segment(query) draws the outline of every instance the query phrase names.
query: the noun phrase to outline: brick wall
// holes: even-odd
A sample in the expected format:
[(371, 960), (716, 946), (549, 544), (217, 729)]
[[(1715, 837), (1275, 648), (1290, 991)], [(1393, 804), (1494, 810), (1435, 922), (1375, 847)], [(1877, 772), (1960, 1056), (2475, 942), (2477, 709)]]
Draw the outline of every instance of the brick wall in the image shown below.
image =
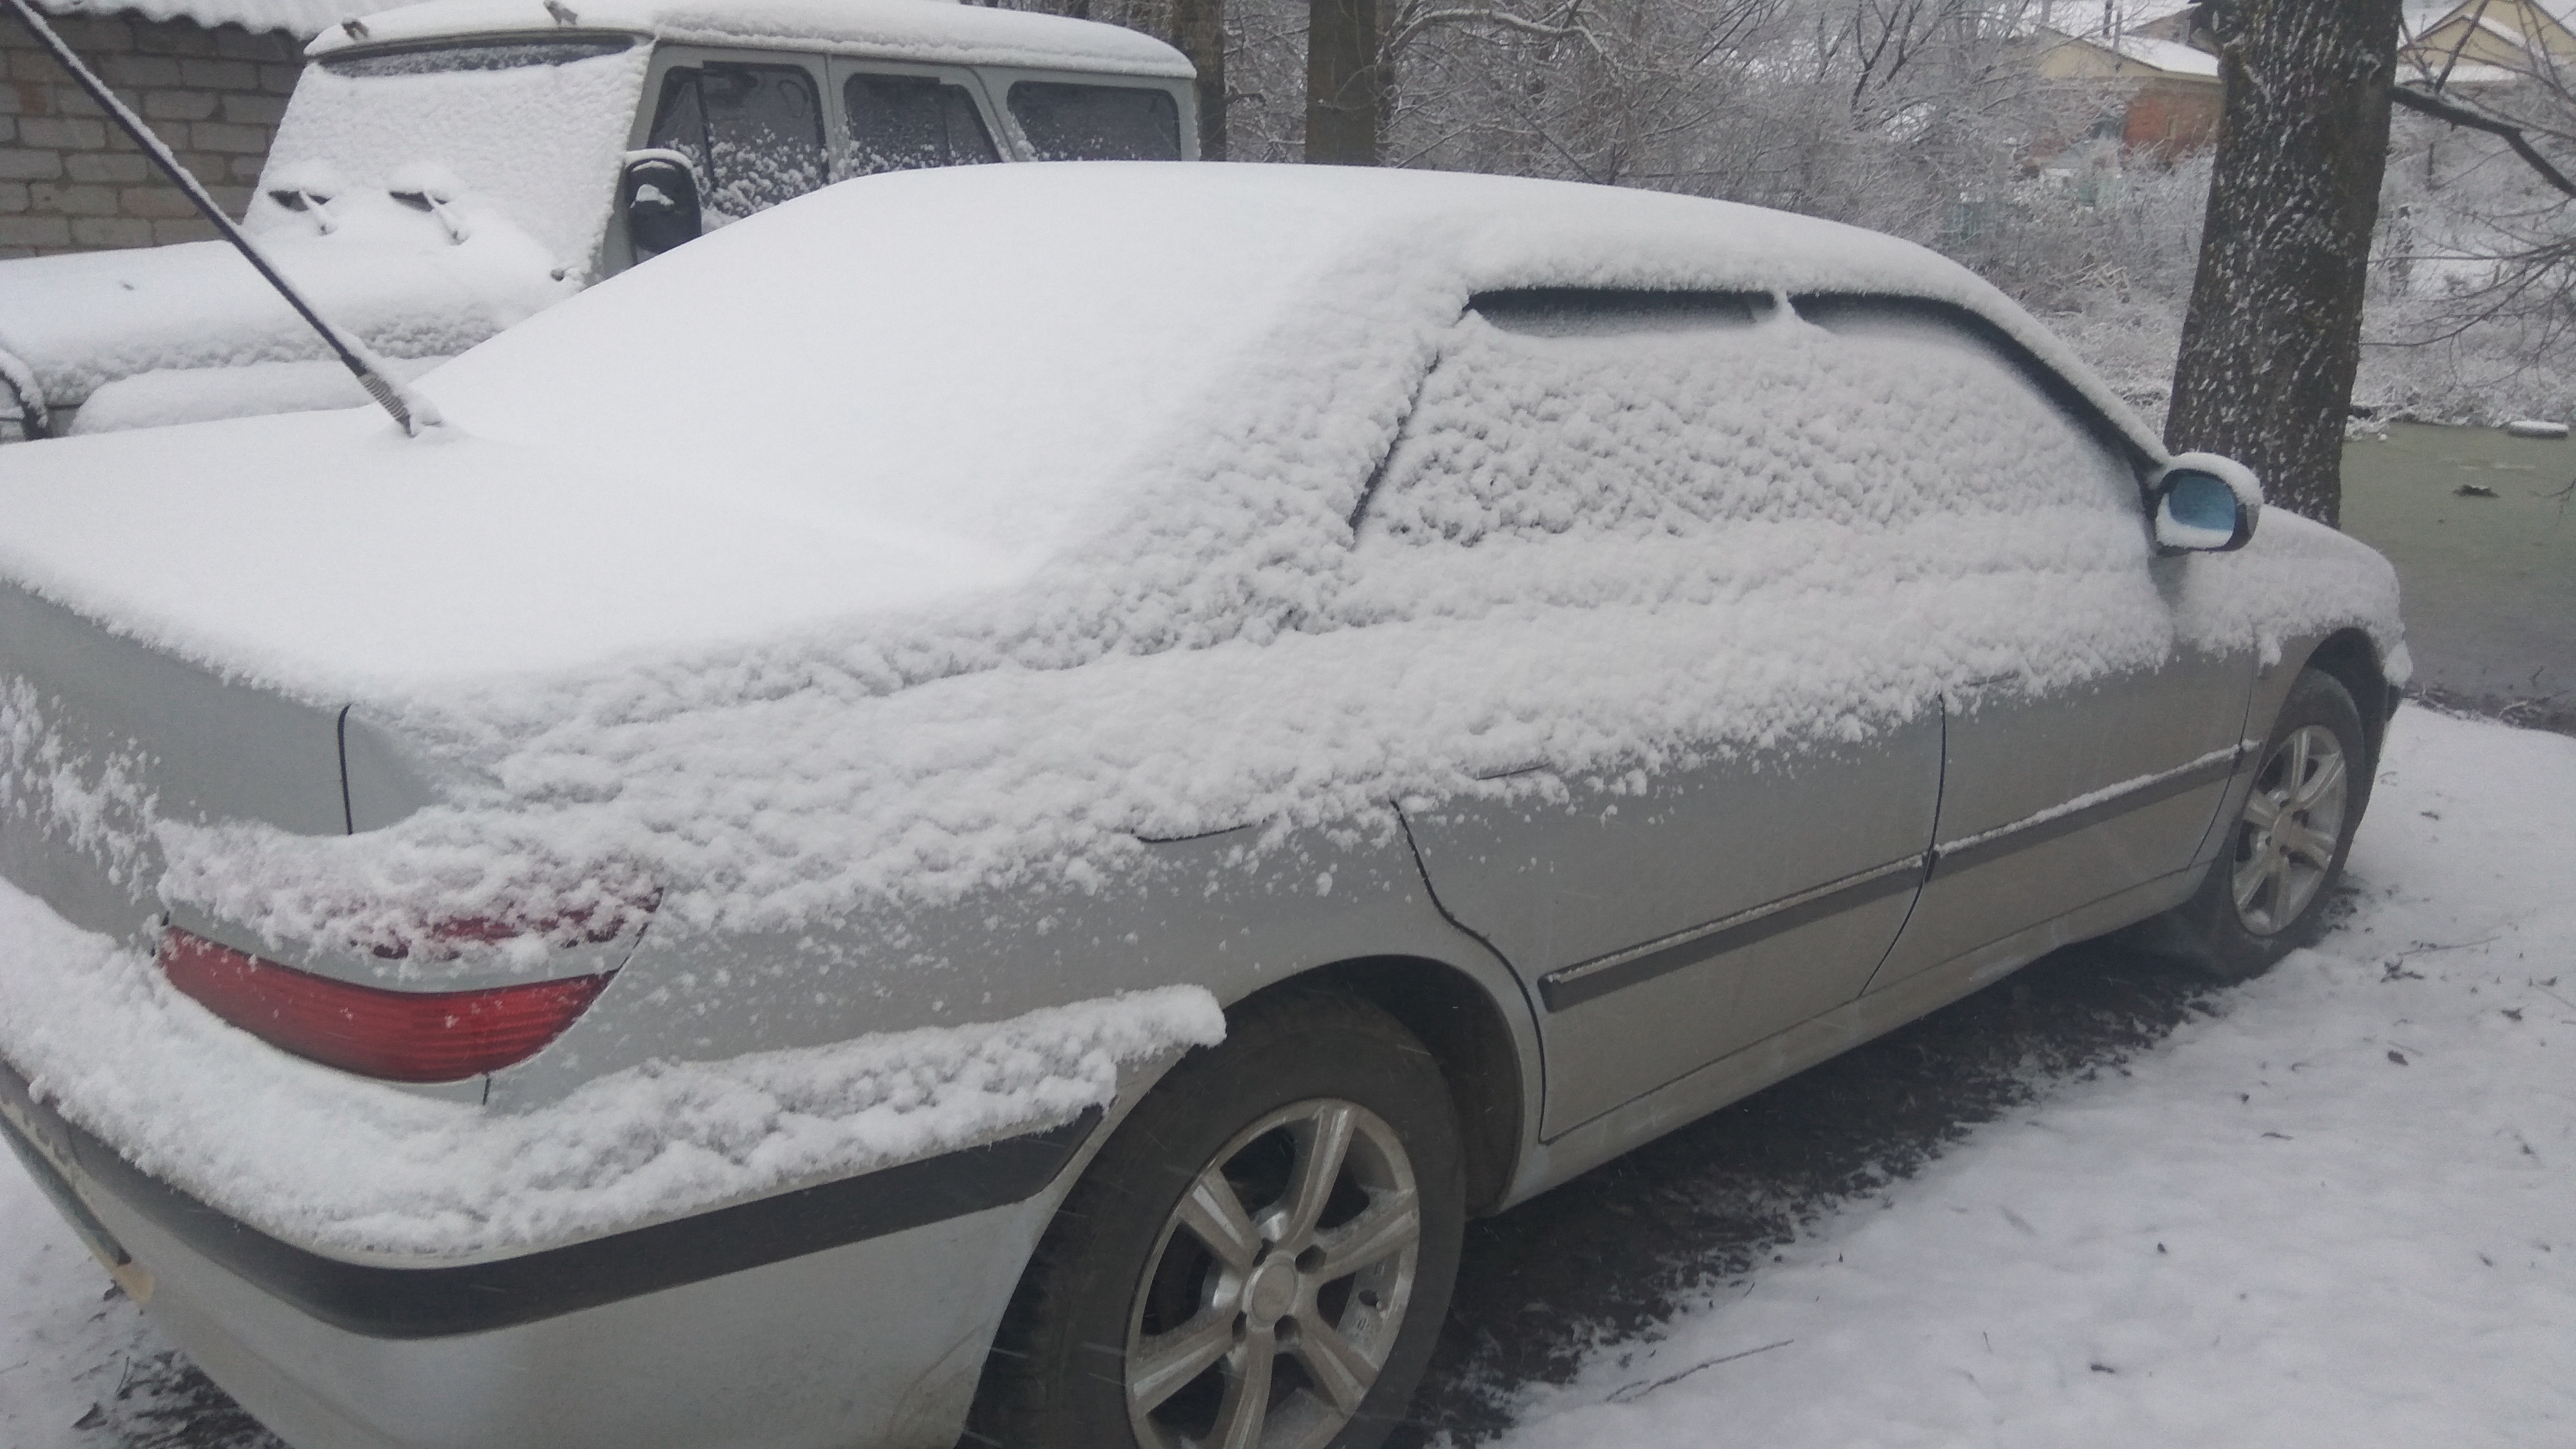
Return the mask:
[[(0, 257), (147, 245), (212, 237), (214, 229), (59, 66), (14, 15), (0, 25)], [(164, 139), (225, 209), (238, 218), (245, 207), (301, 63), (301, 42), (289, 34), (128, 17), (59, 17), (52, 22), (65, 40)]]
[(2149, 151), (2168, 161), (2214, 142), (2222, 114), (2222, 93), (2219, 85), (2151, 80), (2141, 85), (2128, 104), (2123, 125), (2123, 144), (2132, 150)]

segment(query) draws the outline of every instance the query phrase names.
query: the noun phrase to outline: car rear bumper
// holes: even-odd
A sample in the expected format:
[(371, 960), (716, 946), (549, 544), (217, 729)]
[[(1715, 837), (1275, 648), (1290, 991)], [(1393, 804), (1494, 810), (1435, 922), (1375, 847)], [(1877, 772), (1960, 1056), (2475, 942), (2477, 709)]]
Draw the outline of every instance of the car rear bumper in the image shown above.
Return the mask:
[(1098, 1120), (1095, 1112), (1066, 1127), (556, 1249), (462, 1266), (393, 1268), (316, 1255), (263, 1234), (144, 1174), (28, 1094), (24, 1080), (0, 1064), (0, 1130), (147, 1312), (206, 1372), (288, 1441), (314, 1449), (477, 1449), (750, 1445), (951, 1445), (956, 1439), (995, 1325), (1058, 1194), (1048, 1191)]

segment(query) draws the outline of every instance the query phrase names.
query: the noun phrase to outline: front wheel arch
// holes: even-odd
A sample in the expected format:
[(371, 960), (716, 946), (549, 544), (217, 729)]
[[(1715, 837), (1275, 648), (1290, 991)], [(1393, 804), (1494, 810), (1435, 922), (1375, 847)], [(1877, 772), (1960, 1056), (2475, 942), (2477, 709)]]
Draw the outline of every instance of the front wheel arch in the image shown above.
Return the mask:
[[(2311, 943), (2323, 929), (2325, 911), (2370, 798), (2375, 762), (2364, 709), (2334, 673), (2311, 666), (2299, 672), (2251, 765), (2253, 777), (2231, 815), (2221, 822), (2217, 853), (2194, 896), (2152, 923), (2146, 939), (2179, 953), (2217, 980), (2236, 981), (2259, 975), (2292, 949)], [(2329, 801), (2323, 761), (2334, 756), (2334, 780)]]
[(2374, 771), (2381, 754), (2386, 728), (2397, 701), (2397, 689), (2387, 683), (2378, 648), (2367, 633), (2357, 628), (2346, 628), (2326, 637), (2310, 654), (2305, 667), (2331, 676), (2346, 689), (2359, 712), (2369, 765)]

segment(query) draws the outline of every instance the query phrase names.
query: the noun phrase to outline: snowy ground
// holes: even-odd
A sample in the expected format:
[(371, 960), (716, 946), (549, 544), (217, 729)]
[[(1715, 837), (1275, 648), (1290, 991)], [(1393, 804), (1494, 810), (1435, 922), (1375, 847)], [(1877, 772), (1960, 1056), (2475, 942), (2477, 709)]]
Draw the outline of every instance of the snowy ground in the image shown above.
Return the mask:
[[(1934, 1112), (1923, 1139), (1960, 1138), (1907, 1177), (1864, 1167), (1822, 1190), (1841, 1204), (1774, 1245), (1698, 1278), (1660, 1328), (1592, 1311), (1600, 1343), (1545, 1386), (1501, 1389), (1503, 1415), (1454, 1413), (1458, 1392), (1425, 1396), (1424, 1428), (1485, 1427), (1507, 1416), (1509, 1449), (1725, 1445), (2086, 1445), (2519, 1444), (2576, 1442), (2576, 738), (2408, 711), (2399, 718), (2352, 868), (2351, 915), (2322, 943), (2253, 985), (2205, 998), (2138, 988), (2161, 1021), (2120, 1068), (2043, 1077), (2036, 1097), (1973, 1129), (1980, 1110)], [(118, 1298), (14, 1167), (0, 1167), (0, 1437), (8, 1449), (246, 1448), (266, 1441)], [(1678, 1184), (1646, 1151), (1484, 1226), (1488, 1235), (1553, 1235), (1567, 1202), (1666, 1217)], [(1803, 1079), (1812, 1111), (1911, 1110), (1918, 1093), (1903, 1082), (1874, 1100), (1826, 1068)], [(1473, 1283), (1461, 1297), (1467, 1339), (1492, 1342), (1505, 1312)], [(1938, 1056), (1939, 1021), (1878, 1051), (1870, 1080), (1890, 1079), (1890, 1058)], [(1913, 1156), (1855, 1124), (1861, 1157)], [(2009, 1016), (2019, 982), (1963, 1008)], [(2091, 962), (2038, 968), (2043, 997)], [(1746, 1121), (1788, 1111), (1777, 1092), (1731, 1114)], [(1772, 1136), (1811, 1139), (1824, 1115)]]

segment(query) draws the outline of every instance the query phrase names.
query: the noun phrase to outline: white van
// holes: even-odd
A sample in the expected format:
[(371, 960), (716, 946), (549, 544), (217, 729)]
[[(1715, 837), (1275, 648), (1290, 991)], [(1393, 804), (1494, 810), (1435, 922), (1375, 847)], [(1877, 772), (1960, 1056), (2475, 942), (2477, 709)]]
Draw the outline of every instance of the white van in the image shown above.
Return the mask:
[[(833, 182), (888, 171), (1001, 161), (1196, 158), (1193, 68), (1176, 49), (1123, 27), (925, 0), (439, 0), (347, 22), (314, 41), (243, 224), (319, 306), (408, 374), (423, 370), (593, 283), (696, 236)], [(228, 245), (209, 243), (0, 261), (0, 435), (39, 437), (363, 403), (366, 398), (317, 337)]]

